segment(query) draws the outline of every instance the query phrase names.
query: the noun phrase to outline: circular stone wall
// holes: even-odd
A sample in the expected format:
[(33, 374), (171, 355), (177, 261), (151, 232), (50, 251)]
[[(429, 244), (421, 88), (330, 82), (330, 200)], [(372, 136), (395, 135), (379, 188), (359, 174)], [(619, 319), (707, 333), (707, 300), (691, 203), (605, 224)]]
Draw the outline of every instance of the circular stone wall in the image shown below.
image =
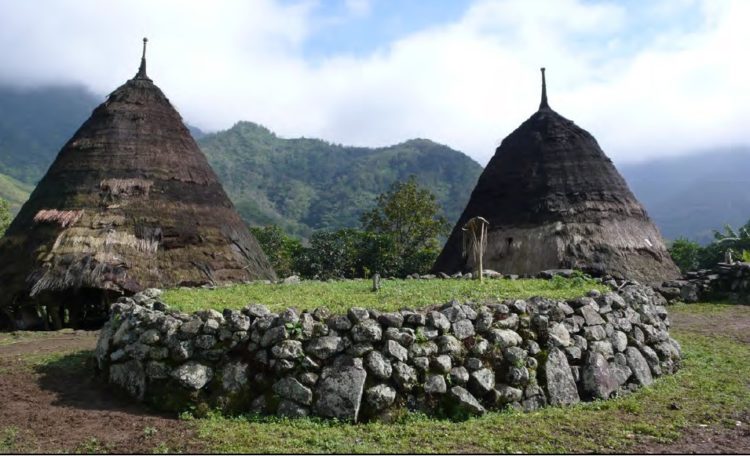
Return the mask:
[(352, 421), (387, 419), (406, 409), (453, 417), (475, 415), (509, 406), (531, 411), (547, 405), (566, 405), (621, 394), (652, 383), (655, 377), (674, 372), (680, 364), (680, 345), (668, 335), (669, 321), (663, 297), (648, 287), (629, 285), (616, 292), (602, 294), (594, 290), (586, 296), (564, 302), (541, 298), (474, 303), (451, 302), (420, 311), (381, 312), (354, 307), (345, 315), (331, 315), (324, 307), (301, 313), (291, 308), (278, 315), (255, 303), (240, 310), (200, 311), (190, 315), (172, 310), (158, 300), (159, 290), (149, 290), (113, 304), (109, 320), (101, 331), (96, 353), (98, 371), (110, 382), (137, 399), (161, 409), (177, 411), (220, 409), (232, 413), (254, 413), (296, 417), (314, 415)]

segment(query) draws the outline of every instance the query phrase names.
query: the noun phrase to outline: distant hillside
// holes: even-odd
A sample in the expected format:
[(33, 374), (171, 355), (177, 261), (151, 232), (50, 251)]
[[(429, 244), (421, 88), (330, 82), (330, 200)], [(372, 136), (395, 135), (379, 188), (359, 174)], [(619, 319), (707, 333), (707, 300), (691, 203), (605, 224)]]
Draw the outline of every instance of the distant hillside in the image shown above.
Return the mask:
[(750, 220), (750, 147), (705, 151), (691, 155), (657, 160), (639, 164), (623, 165), (619, 168), (633, 190), (657, 224), (665, 238), (672, 239), (682, 236), (704, 243), (712, 241), (712, 231), (728, 223), (736, 228)]
[(28, 184), (34, 184), (42, 177), (60, 149), (78, 128), (89, 116), (94, 107), (103, 101), (103, 97), (98, 97), (84, 88), (75, 86), (59, 87), (50, 87), (28, 90), (22, 90), (0, 86), (0, 172)]
[(289, 232), (305, 236), (313, 230), (357, 226), (361, 212), (371, 207), (376, 196), (386, 190), (393, 182), (405, 179), (412, 174), (416, 175), (419, 182), (433, 190), (451, 223), (458, 218), (466, 203), (482, 169), (480, 165), (464, 154), (428, 140), (416, 139), (392, 146), (378, 149), (340, 146), (316, 139), (281, 139), (264, 127), (248, 122), (240, 122), (229, 130), (204, 136), (199, 143), (243, 217), (251, 223), (258, 225), (273, 223), (282, 226)]
[(15, 213), (26, 200), (33, 189), (33, 186), (21, 182), (9, 176), (0, 173), (0, 197), (10, 203), (11, 211)]

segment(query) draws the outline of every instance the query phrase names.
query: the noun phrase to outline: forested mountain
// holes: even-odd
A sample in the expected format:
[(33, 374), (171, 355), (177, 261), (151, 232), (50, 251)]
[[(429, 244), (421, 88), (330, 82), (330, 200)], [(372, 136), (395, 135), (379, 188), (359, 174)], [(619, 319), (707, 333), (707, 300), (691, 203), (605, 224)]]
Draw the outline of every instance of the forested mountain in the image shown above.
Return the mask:
[(425, 139), (415, 139), (393, 146), (376, 149), (336, 145), (321, 140), (304, 138), (292, 139), (281, 139), (264, 127), (248, 122), (239, 122), (229, 130), (205, 136), (199, 143), (243, 217), (255, 224), (278, 224), (289, 232), (305, 236), (313, 230), (354, 226), (359, 225), (359, 214), (372, 206), (376, 196), (389, 188), (392, 183), (415, 175), (418, 181), (435, 193), (450, 222), (457, 220), (483, 168), (463, 153)]
[[(416, 139), (385, 148), (348, 147), (310, 138), (283, 139), (261, 126), (248, 122), (240, 122), (228, 130), (209, 134), (189, 126), (243, 217), (253, 225), (278, 224), (291, 233), (305, 236), (315, 229), (357, 226), (359, 214), (372, 205), (375, 197), (395, 182), (414, 174), (420, 183), (434, 191), (451, 223), (458, 218), (481, 171), (481, 166), (462, 153), (425, 139)], [(710, 242), (712, 230), (728, 223), (736, 227), (750, 219), (750, 147), (702, 151), (691, 155), (654, 160), (637, 164), (619, 164), (618, 168), (668, 240), (683, 236), (702, 242)], [(56, 87), (22, 90), (0, 86), (0, 197), (9, 200), (13, 209), (17, 209), (46, 170), (64, 143), (104, 98), (93, 94), (81, 87)]]
[(728, 223), (736, 228), (746, 223), (750, 217), (750, 147), (736, 147), (738, 148), (709, 150), (690, 155), (661, 159), (638, 164), (624, 165), (620, 168), (631, 188), (644, 205), (660, 229), (664, 237), (671, 240), (683, 236), (704, 244), (713, 240), (712, 231)]

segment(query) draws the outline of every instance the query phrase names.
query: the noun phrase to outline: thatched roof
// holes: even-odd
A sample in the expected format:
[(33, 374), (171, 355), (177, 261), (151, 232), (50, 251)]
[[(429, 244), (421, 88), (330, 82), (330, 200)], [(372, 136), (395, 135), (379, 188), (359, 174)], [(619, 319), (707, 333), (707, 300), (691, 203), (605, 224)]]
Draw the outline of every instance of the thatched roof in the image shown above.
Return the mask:
[(262, 250), (237, 213), (207, 161), (168, 99), (146, 74), (144, 42), (144, 57), (137, 75), (113, 92), (69, 140), (8, 229), (0, 244), (0, 282), (4, 301), (22, 301), (42, 293), (89, 288), (132, 293), (148, 287), (167, 287), (234, 282), (258, 279), (275, 279), (275, 274)]
[(461, 256), (461, 227), (472, 217), (481, 216), (490, 221), (489, 238), (484, 267), (504, 273), (534, 274), (546, 269), (576, 268), (599, 274), (610, 274), (652, 283), (678, 276), (678, 272), (665, 247), (662, 237), (611, 161), (604, 153), (593, 136), (550, 108), (547, 100), (546, 83), (542, 69), (543, 81), (542, 100), (538, 110), (503, 141), (481, 175), (468, 204), (434, 266), (433, 271), (451, 273), (473, 269)]

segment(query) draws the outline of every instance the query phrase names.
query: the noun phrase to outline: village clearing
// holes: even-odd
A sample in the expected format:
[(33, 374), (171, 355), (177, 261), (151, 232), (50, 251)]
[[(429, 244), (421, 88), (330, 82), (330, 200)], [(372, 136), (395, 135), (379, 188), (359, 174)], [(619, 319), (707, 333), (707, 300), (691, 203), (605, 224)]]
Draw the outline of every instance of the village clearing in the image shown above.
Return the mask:
[[(532, 413), (505, 411), (458, 423), (406, 413), (395, 423), (346, 424), (316, 419), (285, 420), (247, 416), (225, 417), (216, 414), (198, 418), (186, 412), (178, 417), (156, 413), (117, 394), (94, 378), (90, 356), (96, 341), (96, 332), (77, 331), (0, 333), (0, 452), (154, 453), (169, 452), (333, 453), (626, 452), (719, 452), (750, 453), (750, 307), (708, 303), (670, 306), (671, 334), (683, 345), (683, 367), (676, 375), (661, 377), (654, 385), (622, 398), (564, 408), (551, 407)], [(305, 287), (254, 286), (198, 291), (176, 290), (166, 294), (171, 305), (179, 301), (184, 309), (238, 307), (254, 299), (276, 309), (293, 304), (300, 309), (313, 308), (325, 302), (332, 311), (339, 305), (390, 308), (439, 303), (461, 288), (441, 289), (440, 281), (393, 281), (399, 291), (389, 294), (386, 280), (383, 298), (371, 298), (365, 282), (341, 282), (334, 285), (310, 283)], [(537, 294), (560, 298), (579, 295), (592, 287), (587, 281), (558, 281), (545, 291), (537, 281), (486, 281), (476, 293), (451, 295), (458, 299), (504, 298), (506, 292), (520, 298)], [(351, 295), (354, 285), (366, 291)]]

